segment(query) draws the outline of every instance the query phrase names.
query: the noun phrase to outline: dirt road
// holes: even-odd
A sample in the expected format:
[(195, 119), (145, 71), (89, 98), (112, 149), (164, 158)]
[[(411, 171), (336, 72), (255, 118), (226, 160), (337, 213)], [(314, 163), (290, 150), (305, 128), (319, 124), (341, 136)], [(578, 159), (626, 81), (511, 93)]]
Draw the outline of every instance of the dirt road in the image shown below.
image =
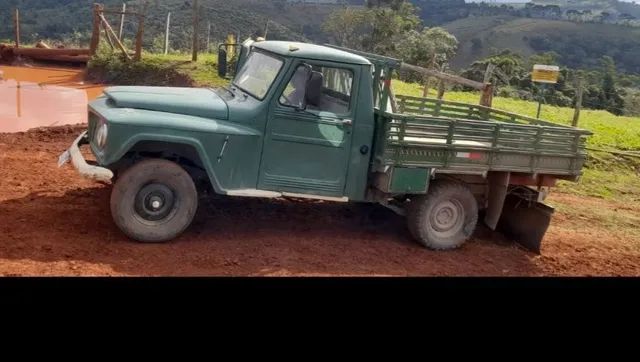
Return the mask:
[[(110, 187), (81, 179), (69, 165), (59, 170), (56, 165), (57, 157), (84, 128), (65, 126), (52, 129), (0, 135), (0, 275), (265, 275), (278, 276), (301, 275), (424, 275), (445, 276), (488, 275), (492, 276), (585, 275), (640, 275), (640, 241), (635, 232), (627, 232), (640, 223), (640, 203), (626, 204), (562, 194), (555, 194), (550, 201), (561, 206), (552, 223), (540, 256), (525, 251), (485, 228), (480, 227), (472, 241), (459, 251), (435, 252), (423, 249), (411, 241), (402, 218), (382, 208), (317, 202), (271, 201), (252, 199), (221, 199), (203, 203), (194, 224), (184, 236), (172, 243), (161, 245), (144, 245), (133, 243), (122, 235), (111, 220), (108, 203)], [(615, 217), (613, 221), (631, 223), (625, 230), (619, 230), (609, 217)]]

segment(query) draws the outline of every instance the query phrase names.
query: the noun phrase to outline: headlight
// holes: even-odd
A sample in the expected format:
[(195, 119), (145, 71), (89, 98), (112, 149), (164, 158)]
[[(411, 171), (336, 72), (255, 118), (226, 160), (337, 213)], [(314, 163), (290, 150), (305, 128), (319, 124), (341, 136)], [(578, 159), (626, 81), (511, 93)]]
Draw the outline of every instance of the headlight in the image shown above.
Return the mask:
[(98, 128), (95, 135), (95, 139), (98, 146), (98, 147), (102, 148), (106, 145), (108, 134), (108, 126), (106, 122), (105, 121), (101, 121), (98, 126)]

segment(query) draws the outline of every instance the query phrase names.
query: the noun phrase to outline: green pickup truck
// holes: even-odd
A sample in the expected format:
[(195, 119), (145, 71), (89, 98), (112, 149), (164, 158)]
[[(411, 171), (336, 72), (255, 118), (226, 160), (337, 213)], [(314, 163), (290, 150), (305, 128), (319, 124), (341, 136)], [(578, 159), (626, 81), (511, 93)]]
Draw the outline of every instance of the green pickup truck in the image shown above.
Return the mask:
[[(407, 217), (409, 232), (421, 245), (438, 250), (459, 248), (472, 234), (480, 218), (490, 229), (499, 229), (531, 250), (538, 251), (554, 209), (542, 204), (548, 188), (559, 179), (578, 181), (585, 159), (585, 139), (589, 132), (522, 117), (507, 116), (491, 118), (492, 109), (479, 106), (464, 117), (436, 116), (423, 113), (427, 99), (392, 96), (390, 79), (403, 63), (394, 59), (334, 47), (282, 41), (245, 42), (240, 48), (234, 79), (229, 86), (216, 89), (153, 87), (111, 87), (89, 105), (89, 126), (59, 158), (60, 166), (70, 161), (82, 176), (113, 184), (110, 203), (114, 223), (129, 237), (139, 242), (164, 242), (174, 239), (188, 228), (197, 209), (200, 196), (209, 193), (231, 196), (271, 198), (291, 197), (343, 202), (378, 203)], [(96, 160), (87, 162), (78, 149), (88, 144)]]

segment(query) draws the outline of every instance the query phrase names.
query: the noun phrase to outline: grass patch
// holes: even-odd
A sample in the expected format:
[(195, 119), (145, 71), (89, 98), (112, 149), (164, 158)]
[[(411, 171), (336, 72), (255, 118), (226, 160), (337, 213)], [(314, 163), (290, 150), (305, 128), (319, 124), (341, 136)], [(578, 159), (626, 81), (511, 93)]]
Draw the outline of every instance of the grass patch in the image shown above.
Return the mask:
[(635, 203), (640, 202), (640, 157), (634, 157), (614, 154), (603, 152), (590, 152), (588, 161), (586, 166), (583, 170), (583, 175), (579, 182), (567, 182), (563, 181), (558, 183), (558, 191), (583, 196), (587, 196), (596, 197), (608, 200), (614, 200)]
[(604, 205), (600, 203), (589, 200), (583, 203), (576, 203), (560, 197), (555, 199), (553, 196), (547, 202), (555, 208), (557, 212), (564, 215), (568, 218), (568, 222), (564, 222), (562, 228), (569, 229), (579, 232), (591, 229), (596, 225), (598, 233), (610, 236), (617, 236), (623, 239), (624, 245), (633, 250), (640, 250), (640, 230), (637, 226), (640, 222), (640, 214), (638, 208), (631, 205), (627, 206), (618, 202)]
[(558, 186), (558, 191), (583, 196), (591, 196), (609, 200), (613, 200), (635, 202), (640, 202), (640, 178), (637, 174), (626, 171), (601, 170), (595, 169), (585, 168), (584, 173), (580, 181), (575, 183), (562, 181)]
[(164, 63), (174, 64), (176, 71), (190, 77), (193, 81), (195, 86), (210, 87), (214, 87), (226, 85), (229, 81), (218, 76), (217, 71), (217, 54), (199, 54), (197, 63), (191, 62), (191, 54), (178, 53), (180, 54), (170, 54), (166, 55), (156, 54), (145, 54), (145, 58), (149, 61), (156, 62), (160, 64), (166, 64)]
[(109, 84), (128, 85), (169, 86), (200, 87), (212, 87), (224, 85), (229, 82), (217, 76), (217, 54), (200, 54), (197, 62), (191, 62), (191, 54), (184, 53), (163, 55), (159, 54), (144, 53), (141, 62), (124, 61), (115, 54), (107, 53), (99, 53), (88, 65), (89, 75), (92, 80)]

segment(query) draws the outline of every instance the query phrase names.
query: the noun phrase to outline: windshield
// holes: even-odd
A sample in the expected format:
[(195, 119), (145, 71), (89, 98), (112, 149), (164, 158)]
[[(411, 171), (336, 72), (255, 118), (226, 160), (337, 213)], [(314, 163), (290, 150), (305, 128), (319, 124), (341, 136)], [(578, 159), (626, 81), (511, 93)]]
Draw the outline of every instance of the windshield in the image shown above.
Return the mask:
[(279, 72), (283, 64), (281, 60), (258, 51), (253, 51), (248, 57), (245, 63), (236, 77), (234, 81), (234, 85), (258, 99), (263, 100)]

